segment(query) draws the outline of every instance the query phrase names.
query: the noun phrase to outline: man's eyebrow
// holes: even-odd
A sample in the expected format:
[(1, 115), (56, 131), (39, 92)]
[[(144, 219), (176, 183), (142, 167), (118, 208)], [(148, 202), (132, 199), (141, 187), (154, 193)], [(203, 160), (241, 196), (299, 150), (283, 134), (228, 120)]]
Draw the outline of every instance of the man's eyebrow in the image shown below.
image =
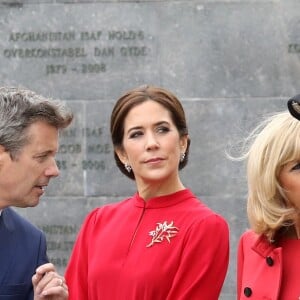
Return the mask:
[(57, 153), (55, 151), (51, 150), (46, 150), (44, 151), (39, 152), (35, 154), (34, 153), (34, 157), (42, 156), (47, 155), (54, 153)]

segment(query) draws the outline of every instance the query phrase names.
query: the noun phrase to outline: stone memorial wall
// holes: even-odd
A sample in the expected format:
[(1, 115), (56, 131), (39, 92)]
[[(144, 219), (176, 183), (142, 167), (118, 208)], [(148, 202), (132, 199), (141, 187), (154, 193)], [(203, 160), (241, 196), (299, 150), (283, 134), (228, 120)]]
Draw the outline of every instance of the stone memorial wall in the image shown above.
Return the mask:
[(230, 265), (220, 299), (235, 299), (236, 249), (239, 236), (248, 226), (245, 209), (247, 191), (244, 166), (241, 162), (233, 162), (226, 158), (226, 151), (230, 151), (266, 113), (286, 109), (286, 100), (300, 91), (300, 15), (300, 2), (295, 0), (263, 0), (149, 1), (100, 1), (0, 0), (0, 85), (24, 86), (49, 97), (62, 99), (73, 109), (75, 116), (73, 125), (62, 133), (57, 161), (61, 172), (60, 177), (52, 181), (38, 207), (17, 210), (46, 232), (49, 258), (57, 267), (60, 272), (64, 272), (73, 244), (84, 217), (95, 207), (120, 200), (132, 194), (135, 190), (134, 182), (124, 177), (115, 166), (109, 132), (109, 119), (111, 110), (117, 98), (126, 90), (146, 83), (162, 86), (174, 92), (181, 100), (186, 111), (192, 143), (189, 164), (182, 172), (183, 182), (209, 206), (224, 216), (230, 225), (231, 237)]

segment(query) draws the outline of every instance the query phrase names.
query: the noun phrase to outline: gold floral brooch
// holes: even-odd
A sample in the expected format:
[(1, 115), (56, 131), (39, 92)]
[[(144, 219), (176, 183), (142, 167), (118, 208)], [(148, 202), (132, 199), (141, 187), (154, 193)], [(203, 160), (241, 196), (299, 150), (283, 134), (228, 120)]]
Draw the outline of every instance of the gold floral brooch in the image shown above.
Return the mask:
[(168, 225), (166, 220), (162, 223), (157, 223), (156, 229), (154, 230), (149, 232), (149, 234), (152, 238), (151, 242), (145, 247), (150, 247), (152, 246), (156, 243), (160, 243), (164, 240), (167, 240), (169, 244), (170, 243), (170, 239), (175, 236), (176, 236), (179, 230), (176, 226), (173, 226), (174, 222), (172, 220)]

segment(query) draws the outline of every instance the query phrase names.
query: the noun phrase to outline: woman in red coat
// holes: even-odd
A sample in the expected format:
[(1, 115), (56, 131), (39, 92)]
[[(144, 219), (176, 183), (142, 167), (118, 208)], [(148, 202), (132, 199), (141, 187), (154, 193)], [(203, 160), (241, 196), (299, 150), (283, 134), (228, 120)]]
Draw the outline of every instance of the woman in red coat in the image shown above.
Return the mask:
[(179, 176), (179, 172), (187, 163), (190, 141), (183, 109), (178, 99), (166, 89), (149, 86), (144, 86), (128, 92), (117, 101), (111, 116), (111, 134), (115, 152), (115, 160), (122, 173), (135, 181), (138, 192), (118, 203), (109, 204), (93, 210), (85, 220), (74, 247), (66, 272), (66, 278), (69, 289), (69, 300), (218, 300), (228, 266), (229, 235), (227, 222), (198, 199), (189, 189), (184, 186)]
[(300, 299), (300, 278), (299, 274), (300, 266), (300, 120), (300, 94), (288, 101), (289, 112), (277, 113), (267, 119), (253, 131), (248, 141), (252, 141), (248, 151), (244, 156), (247, 160), (248, 194), (247, 211), (251, 229), (244, 233), (239, 242), (238, 252), (237, 299), (274, 300), (287, 300)]

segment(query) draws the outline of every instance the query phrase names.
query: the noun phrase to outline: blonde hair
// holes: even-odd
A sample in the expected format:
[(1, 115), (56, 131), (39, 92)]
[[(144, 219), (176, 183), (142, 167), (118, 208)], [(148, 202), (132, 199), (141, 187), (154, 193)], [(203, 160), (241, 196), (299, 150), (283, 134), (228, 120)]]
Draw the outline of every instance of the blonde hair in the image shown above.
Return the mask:
[(288, 163), (292, 161), (300, 161), (300, 121), (291, 116), (288, 112), (279, 112), (268, 117), (254, 129), (245, 141), (248, 149), (243, 156), (247, 161), (248, 198), (247, 203), (247, 212), (249, 221), (252, 228), (257, 234), (263, 234), (271, 241), (274, 239), (276, 234), (281, 228), (291, 226), (294, 222), (296, 210), (290, 205), (285, 192), (279, 181), (279, 175), (283, 167)]

